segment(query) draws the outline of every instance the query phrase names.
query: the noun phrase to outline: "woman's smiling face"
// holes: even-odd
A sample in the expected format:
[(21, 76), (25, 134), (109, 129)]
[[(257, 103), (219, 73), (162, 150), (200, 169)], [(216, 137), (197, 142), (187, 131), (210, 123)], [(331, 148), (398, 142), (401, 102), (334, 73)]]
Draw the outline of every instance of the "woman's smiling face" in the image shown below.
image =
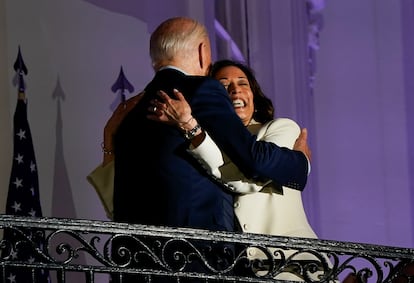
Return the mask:
[(227, 91), (233, 104), (235, 110), (237, 114), (240, 118), (245, 126), (247, 126), (253, 117), (254, 109), (253, 94), (251, 89), (250, 84), (245, 74), (242, 70), (237, 67), (233, 66), (226, 66), (216, 72), (215, 77), (218, 80), (223, 84)]

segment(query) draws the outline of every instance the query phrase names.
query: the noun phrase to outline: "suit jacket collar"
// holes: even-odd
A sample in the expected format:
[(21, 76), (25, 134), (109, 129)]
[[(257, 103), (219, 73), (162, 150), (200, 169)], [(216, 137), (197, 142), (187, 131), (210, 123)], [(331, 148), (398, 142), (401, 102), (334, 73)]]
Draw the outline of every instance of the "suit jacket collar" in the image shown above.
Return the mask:
[(173, 69), (183, 73), (183, 74), (188, 75), (190, 75), (181, 69), (175, 66), (169, 65), (168, 65), (166, 66), (161, 67), (158, 71), (161, 71), (167, 69)]

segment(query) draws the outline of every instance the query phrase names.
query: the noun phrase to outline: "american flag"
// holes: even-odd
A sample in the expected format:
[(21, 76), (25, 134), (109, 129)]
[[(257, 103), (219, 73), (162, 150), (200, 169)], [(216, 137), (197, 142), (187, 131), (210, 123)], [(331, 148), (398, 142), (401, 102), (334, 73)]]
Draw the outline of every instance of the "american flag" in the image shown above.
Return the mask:
[[(27, 104), (23, 79), (23, 73), (27, 73), (21, 59), (20, 48), (18, 57), (20, 67), (18, 69), (19, 89), (17, 103), (14, 116), (13, 132), (14, 136), (12, 169), (9, 183), (9, 187), (6, 205), (6, 214), (21, 216), (41, 217), (42, 213), (40, 201), (37, 167), (30, 129), (27, 117)], [(3, 250), (2, 257), (7, 256), (10, 260), (15, 261), (35, 262), (40, 259), (33, 249), (21, 235), (24, 234), (28, 236), (31, 242), (35, 244), (38, 248), (43, 249), (44, 240), (44, 236), (42, 232), (34, 229), (25, 228), (20, 231), (9, 229), (5, 229), (4, 234), (4, 239), (6, 243), (10, 243), (7, 249)], [(35, 282), (37, 283), (50, 282), (48, 271), (40, 270), (32, 273), (31, 269), (25, 268), (11, 267), (6, 269), (4, 276), (7, 283), (18, 283)]]
[(27, 100), (18, 98), (14, 118), (14, 146), (12, 170), (10, 178), (6, 209), (6, 213), (14, 215), (40, 217), (42, 213), (40, 201), (38, 179), (38, 174), (31, 134), (27, 118)]

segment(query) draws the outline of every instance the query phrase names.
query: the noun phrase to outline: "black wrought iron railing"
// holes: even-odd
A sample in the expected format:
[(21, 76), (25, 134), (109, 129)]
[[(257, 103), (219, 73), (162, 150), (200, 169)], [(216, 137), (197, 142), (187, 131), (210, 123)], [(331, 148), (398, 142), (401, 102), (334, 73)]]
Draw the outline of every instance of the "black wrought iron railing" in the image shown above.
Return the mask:
[[(47, 271), (54, 282), (108, 282), (110, 276), (117, 282), (128, 282), (128, 276), (134, 276), (134, 282), (159, 282), (156, 280), (169, 279), (173, 282), (181, 282), (189, 280), (196, 282), (272, 282), (279, 281), (334, 282), (349, 280), (364, 282), (414, 282), (414, 249), (391, 247), (366, 244), (313, 239), (271, 236), (241, 233), (216, 232), (194, 229), (132, 225), (103, 221), (68, 219), (19, 217), (7, 215), (0, 215), (0, 230), (3, 234), (1, 243), (0, 272), (1, 282), (13, 282), (9, 270), (28, 271), (31, 275), (31, 282), (37, 282), (37, 270)], [(353, 277), (346, 276), (353, 273)]]

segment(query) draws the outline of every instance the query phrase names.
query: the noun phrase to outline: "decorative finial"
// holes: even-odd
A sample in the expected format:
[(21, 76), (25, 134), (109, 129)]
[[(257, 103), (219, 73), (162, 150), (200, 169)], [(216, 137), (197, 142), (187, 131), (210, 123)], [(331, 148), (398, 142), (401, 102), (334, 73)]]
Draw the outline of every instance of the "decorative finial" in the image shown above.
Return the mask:
[(125, 90), (128, 90), (131, 94), (134, 90), (134, 88), (133, 86), (127, 79), (124, 74), (122, 66), (121, 67), (120, 72), (118, 77), (115, 83), (112, 85), (111, 90), (115, 93), (120, 93), (121, 97), (121, 102), (124, 103), (126, 99), (125, 94)]
[(15, 62), (13, 66), (14, 70), (16, 71), (16, 75), (18, 80), (18, 98), (21, 99), (25, 99), (25, 84), (23, 75), (27, 75), (28, 71), (26, 66), (23, 60), (23, 58), (21, 54), (20, 45), (18, 48), (18, 54)]

